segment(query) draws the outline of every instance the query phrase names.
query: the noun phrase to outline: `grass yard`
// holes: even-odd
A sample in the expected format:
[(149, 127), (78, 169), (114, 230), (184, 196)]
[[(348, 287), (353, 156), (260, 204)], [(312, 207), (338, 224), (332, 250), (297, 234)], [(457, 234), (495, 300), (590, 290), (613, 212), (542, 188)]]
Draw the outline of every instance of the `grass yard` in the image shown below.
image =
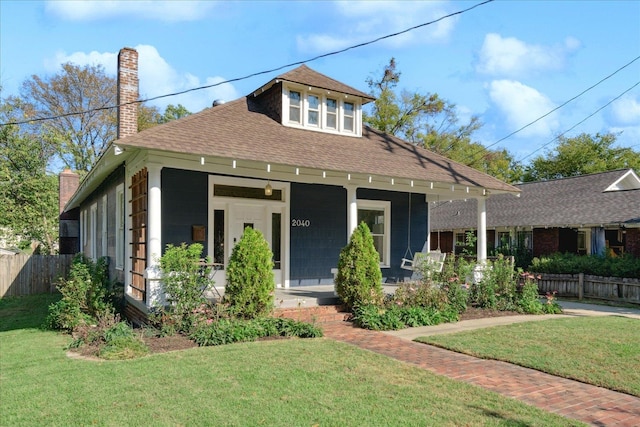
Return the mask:
[(360, 426), (364, 425), (511, 426), (582, 425), (577, 422), (554, 415), (470, 385), (453, 381), (387, 358), (327, 339), (280, 340), (193, 349), (149, 356), (136, 360), (100, 362), (67, 358), (63, 347), (70, 341), (68, 336), (38, 329), (44, 318), (47, 305), (54, 300), (50, 295), (0, 300), (0, 425), (15, 426), (65, 425), (138, 426), (212, 425), (221, 426)]
[(624, 392), (640, 397), (640, 320), (614, 316), (594, 317), (564, 318), (494, 327), (466, 332), (418, 338), (416, 341), (437, 345), (445, 348), (480, 357), (500, 360), (532, 368), (549, 373)]

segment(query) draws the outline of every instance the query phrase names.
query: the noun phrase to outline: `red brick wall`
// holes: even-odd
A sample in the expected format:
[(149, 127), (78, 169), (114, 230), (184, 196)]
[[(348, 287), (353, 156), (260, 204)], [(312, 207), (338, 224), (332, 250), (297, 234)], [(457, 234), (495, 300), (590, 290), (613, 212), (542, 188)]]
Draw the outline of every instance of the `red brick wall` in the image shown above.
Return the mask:
[(73, 172), (69, 169), (65, 169), (59, 176), (59, 213), (62, 214), (65, 205), (71, 198), (77, 189), (79, 185), (79, 175)]
[(632, 228), (630, 229), (626, 229), (626, 234), (625, 253), (629, 253), (636, 257), (640, 258), (640, 229), (636, 228)]
[(137, 121), (137, 114), (138, 104), (132, 102), (138, 101), (138, 88), (139, 84), (138, 75), (138, 53), (135, 49), (129, 48), (124, 48), (120, 50), (118, 57), (118, 81), (117, 85), (118, 89), (118, 133), (117, 138), (120, 139), (137, 133), (138, 126)]
[(533, 255), (537, 257), (542, 255), (546, 255), (554, 253), (558, 251), (559, 239), (559, 230), (556, 228), (551, 228), (547, 229), (533, 229)]

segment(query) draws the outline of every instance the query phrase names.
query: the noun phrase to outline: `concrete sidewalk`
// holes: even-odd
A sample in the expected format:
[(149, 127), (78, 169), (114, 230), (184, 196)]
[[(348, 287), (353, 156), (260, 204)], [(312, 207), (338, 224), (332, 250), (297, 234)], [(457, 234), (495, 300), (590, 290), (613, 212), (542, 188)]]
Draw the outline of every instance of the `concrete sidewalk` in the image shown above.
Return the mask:
[(395, 331), (386, 331), (383, 333), (411, 341), (418, 337), (459, 332), (489, 327), (534, 321), (539, 321), (564, 317), (587, 316), (622, 316), (640, 320), (640, 309), (616, 307), (594, 304), (589, 304), (564, 301), (559, 301), (565, 314), (559, 315), (523, 315), (485, 318), (469, 320), (430, 326), (411, 328)]

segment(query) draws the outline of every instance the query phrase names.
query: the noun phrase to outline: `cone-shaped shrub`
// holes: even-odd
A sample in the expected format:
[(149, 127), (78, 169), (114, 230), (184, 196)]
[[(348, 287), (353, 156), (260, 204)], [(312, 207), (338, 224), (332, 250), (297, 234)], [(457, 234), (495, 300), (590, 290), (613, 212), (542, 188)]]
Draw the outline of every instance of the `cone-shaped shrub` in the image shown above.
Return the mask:
[(230, 304), (237, 315), (246, 318), (253, 318), (269, 314), (273, 307), (275, 284), (272, 268), (273, 268), (272, 253), (267, 242), (260, 231), (247, 227), (244, 231), (243, 236), (233, 249), (226, 272), (227, 281), (225, 291), (225, 300)]
[(355, 229), (348, 244), (341, 250), (338, 265), (338, 271), (335, 285), (337, 294), (348, 310), (359, 305), (374, 304), (380, 304), (383, 298), (382, 281), (382, 274), (379, 266), (380, 258), (375, 248), (372, 236), (366, 223), (361, 222), (359, 226)]

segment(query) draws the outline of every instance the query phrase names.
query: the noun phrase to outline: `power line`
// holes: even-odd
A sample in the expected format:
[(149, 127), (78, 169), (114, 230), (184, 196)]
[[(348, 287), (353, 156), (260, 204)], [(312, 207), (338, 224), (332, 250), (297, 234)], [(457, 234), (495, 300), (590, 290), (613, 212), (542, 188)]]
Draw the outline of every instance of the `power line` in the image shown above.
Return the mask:
[(553, 113), (586, 93), (629, 66), (640, 59), (640, 56), (638, 56), (605, 77), (599, 81), (563, 103), (557, 107), (551, 110), (527, 124), (505, 136), (493, 143), (484, 147), (471, 155), (471, 160), (466, 163), (471, 164), (480, 159), (476, 155), (484, 153), (488, 149), (518, 133)]
[(575, 128), (608, 106), (612, 103), (617, 100), (640, 84), (640, 80), (633, 85), (608, 102), (580, 121), (570, 128), (555, 137), (532, 152), (515, 162), (520, 163), (525, 159), (532, 155), (536, 152), (547, 146)]
[(426, 26), (432, 25), (446, 19), (462, 14), (489, 3), (495, 0), (486, 0), (470, 7), (441, 17), (425, 23), (419, 24), (401, 31), (376, 38), (376, 39), (349, 46), (345, 48), (319, 55), (306, 60), (298, 61), (271, 69), (257, 72), (241, 77), (234, 78), (207, 85), (172, 93), (116, 105), (91, 109), (84, 111), (66, 113), (54, 116), (35, 118), (27, 120), (3, 123), (0, 126), (13, 125), (18, 125), (41, 121), (51, 120), (76, 115), (84, 114), (95, 111), (107, 110), (123, 106), (141, 103), (179, 95), (191, 92), (215, 87), (223, 84), (235, 82), (270, 73), (294, 66), (316, 61), (323, 58), (343, 53), (358, 48), (370, 45), (389, 38), (395, 37)]

